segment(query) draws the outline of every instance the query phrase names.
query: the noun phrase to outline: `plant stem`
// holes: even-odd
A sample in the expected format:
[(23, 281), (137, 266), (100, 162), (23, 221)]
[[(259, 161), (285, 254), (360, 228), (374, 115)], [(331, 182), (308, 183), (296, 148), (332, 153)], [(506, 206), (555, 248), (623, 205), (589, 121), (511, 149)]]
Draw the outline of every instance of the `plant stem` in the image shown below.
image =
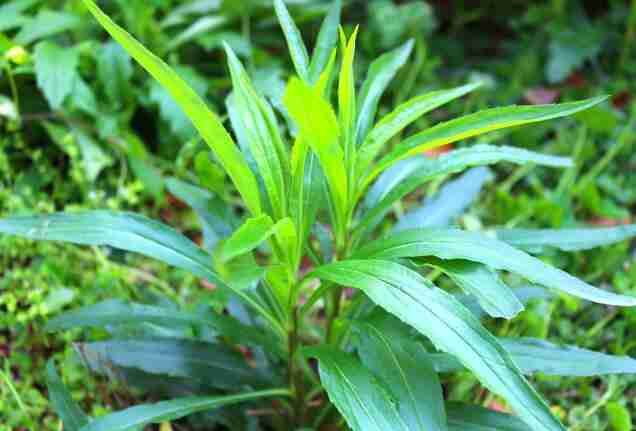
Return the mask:
[(304, 420), (304, 376), (302, 368), (298, 367), (296, 363), (296, 355), (300, 344), (299, 335), (299, 327), (298, 310), (295, 306), (291, 312), (290, 321), (290, 328), (288, 338), (288, 375), (290, 390), (293, 395), (291, 423), (291, 429), (299, 428), (303, 426)]

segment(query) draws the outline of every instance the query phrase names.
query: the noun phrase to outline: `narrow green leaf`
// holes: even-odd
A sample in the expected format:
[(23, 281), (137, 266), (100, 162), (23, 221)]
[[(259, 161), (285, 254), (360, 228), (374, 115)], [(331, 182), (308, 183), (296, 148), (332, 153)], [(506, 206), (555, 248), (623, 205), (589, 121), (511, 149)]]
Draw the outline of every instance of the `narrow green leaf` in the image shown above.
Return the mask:
[(287, 212), (286, 188), (289, 171), (287, 156), (287, 150), (283, 144), (275, 118), (267, 101), (257, 93), (240, 61), (229, 46), (225, 44), (236, 100), (235, 107), (241, 118), (241, 122), (244, 127), (242, 131), (246, 136), (250, 151), (257, 165), (270, 201), (274, 217), (278, 219), (285, 217)]
[(153, 424), (175, 420), (196, 413), (211, 410), (232, 404), (270, 397), (283, 397), (289, 395), (289, 391), (285, 389), (272, 389), (262, 391), (219, 397), (187, 397), (151, 404), (140, 405), (100, 417), (94, 420), (89, 424), (82, 427), (79, 431), (131, 431), (149, 424)]
[(428, 228), (403, 231), (395, 234), (388, 238), (374, 241), (363, 247), (354, 254), (356, 258), (392, 259), (423, 256), (434, 256), (444, 259), (463, 259), (481, 263), (495, 269), (516, 273), (535, 283), (566, 292), (572, 295), (602, 304), (622, 306), (636, 306), (636, 298), (612, 293), (594, 287), (574, 277), (500, 241), (475, 232), (468, 232), (457, 229)]
[(440, 260), (433, 261), (432, 265), (440, 269), (445, 273), (463, 290), (467, 293), (473, 295), (477, 298), (481, 306), (490, 316), (498, 318), (512, 319), (525, 308), (514, 293), (501, 279), (497, 273), (488, 267), (478, 263), (461, 260)]
[(337, 216), (340, 220), (344, 220), (344, 214), (347, 202), (347, 174), (344, 163), (344, 155), (339, 143), (339, 131), (338, 122), (331, 106), (316, 89), (310, 87), (298, 79), (293, 78), (288, 85), (285, 97), (285, 104), (291, 116), (300, 129), (300, 139), (305, 140), (316, 154), (328, 183)]
[(356, 348), (363, 364), (387, 386), (393, 396), (403, 422), (394, 425), (393, 430), (434, 430), (443, 431), (447, 429), (442, 388), (437, 375), (430, 360), (424, 355), (425, 351), (421, 344), (413, 343), (411, 334), (400, 331), (401, 327), (394, 325), (395, 321), (385, 314), (378, 314), (354, 323), (357, 335)]
[(431, 197), (425, 200), (422, 205), (407, 212), (400, 218), (393, 230), (397, 231), (414, 228), (438, 226), (446, 226), (454, 222), (478, 197), (485, 183), (493, 179), (493, 173), (487, 167), (477, 167), (467, 171), (456, 179), (447, 183)]
[(252, 214), (258, 216), (261, 211), (261, 206), (258, 185), (243, 155), (236, 146), (218, 118), (208, 107), (203, 99), (173, 70), (164, 62), (149, 51), (128, 33), (116, 24), (91, 0), (83, 0), (85, 5), (97, 20), (124, 49), (166, 89), (190, 119), (204, 140), (208, 144), (223, 167), (228, 173)]
[(489, 410), (478, 406), (458, 403), (448, 403), (447, 407), (449, 430), (452, 431), (529, 431), (533, 430), (516, 417), (510, 415)]
[(66, 431), (77, 431), (90, 422), (88, 416), (84, 413), (73, 399), (70, 393), (64, 385), (57, 372), (53, 360), (49, 360), (47, 364), (46, 375), (47, 387), (52, 406), (61, 419)]
[(318, 35), (315, 47), (312, 56), (309, 72), (310, 81), (312, 84), (317, 82), (328, 64), (333, 51), (337, 43), (338, 37), (338, 28), (340, 24), (342, 0), (334, 0), (324, 20)]
[(525, 379), (505, 350), (468, 310), (451, 295), (439, 289), (417, 273), (394, 262), (382, 260), (350, 260), (338, 262), (320, 267), (313, 272), (316, 277), (341, 285), (360, 289), (374, 302), (430, 339), (437, 348), (454, 356), (473, 372), (486, 387), (503, 397), (535, 431), (566, 430), (551, 413), (548, 407)]
[(399, 144), (387, 155), (381, 159), (376, 167), (367, 180), (368, 181), (384, 170), (398, 161), (426, 150), (466, 139), (492, 131), (558, 118), (574, 114), (598, 104), (607, 99), (606, 95), (577, 102), (551, 105), (519, 106), (513, 106), (489, 109), (442, 123), (410, 137)]
[(360, 144), (366, 137), (373, 124), (377, 111), (379, 101), (387, 88), (395, 77), (400, 68), (406, 63), (413, 49), (414, 43), (412, 39), (394, 50), (384, 54), (376, 60), (372, 62), (369, 68), (366, 79), (362, 87), (360, 100), (358, 109), (357, 136), (358, 141), (356, 145)]
[(247, 342), (261, 345), (265, 345), (267, 341), (260, 330), (246, 325), (228, 315), (213, 313), (208, 313), (201, 315), (183, 311), (172, 310), (168, 312), (165, 308), (143, 304), (125, 302), (121, 300), (109, 300), (56, 316), (48, 321), (45, 327), (46, 331), (55, 331), (91, 327), (101, 327), (147, 323), (172, 326), (198, 326), (207, 327), (215, 330), (235, 343), (243, 343)]
[(341, 413), (353, 431), (368, 431), (409, 430), (398, 411), (397, 404), (388, 388), (353, 356), (330, 346), (325, 345), (319, 347), (305, 350), (307, 354), (318, 359), (321, 381), (327, 392), (331, 401)]
[(93, 369), (113, 369), (113, 367), (132, 368), (156, 375), (185, 378), (210, 387), (228, 390), (234, 390), (246, 386), (263, 386), (265, 380), (254, 368), (250, 367), (241, 353), (221, 344), (193, 340), (170, 338), (114, 340), (90, 343), (80, 343), (75, 345), (83, 360)]
[(636, 236), (636, 224), (604, 228), (543, 229), (497, 229), (496, 234), (498, 239), (511, 245), (535, 253), (540, 253), (546, 248), (556, 248), (568, 252), (584, 250), (616, 243)]
[(504, 161), (518, 164), (533, 163), (546, 166), (557, 167), (566, 167), (571, 165), (571, 160), (567, 158), (550, 156), (512, 147), (483, 145), (476, 145), (472, 147), (456, 150), (436, 159), (421, 157), (414, 157), (400, 162), (382, 174), (374, 184), (367, 194), (364, 204), (368, 208), (359, 224), (360, 228), (369, 229), (383, 215), (389, 210), (394, 203), (415, 190), (423, 184), (438, 177), (462, 171), (467, 167), (494, 164)]
[(236, 257), (247, 253), (253, 250), (274, 234), (274, 223), (269, 215), (260, 215), (262, 216), (247, 219), (225, 242), (222, 246), (220, 254), (221, 259), (226, 262)]
[(340, 34), (343, 56), (338, 83), (338, 104), (340, 127), (340, 132), (343, 146), (345, 153), (345, 165), (350, 170), (354, 159), (355, 149), (355, 133), (356, 127), (355, 123), (357, 114), (356, 109), (355, 75), (354, 72), (354, 61), (358, 29), (357, 27), (347, 42), (343, 30)]
[(292, 18), (283, 0), (274, 0), (274, 6), (281, 27), (284, 33), (294, 66), (299, 77), (305, 82), (310, 82), (309, 77), (309, 56), (301, 35)]
[[(387, 142), (396, 135), (423, 115), (449, 102), (465, 95), (471, 92), (480, 86), (477, 82), (452, 89), (430, 92), (414, 98), (400, 105), (393, 111), (381, 119), (364, 139), (359, 149), (357, 168), (357, 172), (362, 173), (373, 160)], [(369, 182), (374, 178), (370, 178), (367, 182)]]

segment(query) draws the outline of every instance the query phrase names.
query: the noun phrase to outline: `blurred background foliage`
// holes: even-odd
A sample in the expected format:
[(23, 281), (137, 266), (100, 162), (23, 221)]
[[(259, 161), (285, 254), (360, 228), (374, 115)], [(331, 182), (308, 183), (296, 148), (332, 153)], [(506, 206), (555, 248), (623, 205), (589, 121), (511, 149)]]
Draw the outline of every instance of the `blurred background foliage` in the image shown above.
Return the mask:
[[(611, 93), (610, 101), (570, 120), (487, 135), (481, 139), (575, 158), (576, 166), (564, 171), (503, 165), (484, 177), (485, 186), (464, 215), (453, 221), (469, 230), (497, 226), (564, 227), (588, 224), (603, 226), (630, 223), (636, 213), (635, 91), (636, 65), (636, 0), (479, 1), (441, 0), (424, 1), (344, 0), (344, 26), (360, 25), (362, 31), (356, 69), (362, 71), (383, 52), (414, 38), (416, 50), (382, 101), (381, 114), (414, 94), (476, 80), (487, 82), (483, 89), (462, 102), (434, 112), (413, 127), (424, 127), (448, 117), (495, 105), (552, 103)], [(141, 211), (181, 229), (196, 241), (201, 241), (201, 228), (194, 214), (171, 193), (171, 176), (223, 193), (226, 178), (175, 103), (91, 19), (79, 0), (3, 0), (0, 6), (0, 215), (100, 208)], [(204, 298), (214, 302), (213, 290), (185, 273), (109, 249), (83, 248), (0, 236), (0, 430), (58, 430), (61, 424), (47, 406), (43, 377), (46, 359), (56, 356), (65, 366), (63, 375), (86, 411), (97, 415), (104, 409), (121, 409), (136, 399), (129, 389), (103, 378), (89, 378), (73, 350), (73, 342), (85, 338), (84, 333), (48, 334), (42, 330), (47, 318), (63, 310), (115, 297), (150, 302), (169, 299), (184, 306)], [(280, 99), (292, 70), (270, 0), (111, 0), (100, 2), (107, 12), (157, 54), (168, 61), (223, 116), (230, 83), (221, 46), (224, 40), (244, 59), (259, 91), (284, 112)], [(498, 335), (549, 337), (551, 341), (636, 357), (636, 310), (608, 308), (564, 297), (535, 302), (513, 322), (491, 322)], [(558, 414), (574, 430), (631, 430), (636, 416), (636, 377), (569, 379), (538, 376), (535, 380)], [(633, 294), (636, 290), (636, 255), (628, 242), (598, 250), (571, 254), (552, 251), (544, 259), (594, 284)], [(288, 0), (288, 4), (305, 34), (315, 35), (329, 2), (325, 0)], [(457, 376), (451, 398), (477, 401), (492, 408), (504, 408), (468, 375)], [(439, 183), (413, 193), (408, 202), (417, 203), (439, 189)], [(408, 210), (408, 204), (394, 208), (396, 215)]]

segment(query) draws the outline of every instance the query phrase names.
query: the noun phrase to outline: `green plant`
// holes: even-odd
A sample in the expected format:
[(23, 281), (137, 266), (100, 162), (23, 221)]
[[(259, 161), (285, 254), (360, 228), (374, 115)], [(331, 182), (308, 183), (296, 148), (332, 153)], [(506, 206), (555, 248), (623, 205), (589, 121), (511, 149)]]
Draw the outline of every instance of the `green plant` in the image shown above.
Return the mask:
[[(96, 327), (108, 329), (110, 339), (78, 345), (78, 351), (91, 370), (117, 377), (136, 387), (175, 399), (135, 407), (91, 420), (73, 402), (51, 364), (48, 370), (51, 401), (69, 430), (130, 430), (199, 413), (194, 423), (220, 423), (232, 429), (250, 426), (280, 429), (316, 429), (341, 423), (323, 394), (323, 390), (352, 430), (461, 430), (497, 427), (524, 430), (560, 430), (565, 429), (523, 375), (536, 372), (575, 376), (636, 372), (636, 361), (532, 339), (497, 339), (484, 328), (479, 317), (512, 318), (524, 308), (523, 301), (547, 295), (542, 289), (512, 289), (499, 275), (500, 271), (514, 273), (534, 283), (602, 304), (633, 307), (636, 298), (614, 294), (594, 287), (523, 252), (551, 248), (580, 250), (618, 241), (636, 235), (636, 226), (594, 230), (497, 230), (496, 236), (442, 227), (396, 230), (378, 226), (396, 203), (425, 183), (441, 180), (468, 167), (505, 161), (566, 168), (570, 160), (514, 148), (479, 145), (454, 151), (438, 159), (423, 158), (420, 152), (492, 131), (567, 116), (598, 104), (604, 97), (557, 105), (523, 106), (490, 109), (438, 124), (402, 140), (395, 138), (421, 116), (478, 88), (478, 83), (425, 94), (409, 100), (374, 124), (380, 97), (413, 48), (410, 42), (375, 60), (357, 96), (353, 64), (357, 29), (349, 39), (340, 31), (341, 61), (337, 88), (338, 114), (330, 104), (336, 59), (340, 6), (336, 0), (324, 23), (311, 59), (282, 0), (275, 1), (276, 11), (287, 40), (297, 75), (288, 82), (284, 100), (293, 144), (288, 146), (274, 110), (255, 89), (232, 48), (226, 47), (234, 90), (227, 103), (238, 147), (212, 110), (175, 72), (114, 23), (90, 0), (83, 1), (102, 26), (172, 95), (212, 150), (215, 162), (226, 171), (236, 189), (215, 194), (172, 178), (170, 187), (188, 200), (206, 225), (208, 253), (170, 227), (133, 213), (97, 211), (0, 219), (0, 232), (35, 239), (108, 246), (142, 254), (188, 271), (216, 285), (215, 308), (204, 303), (195, 310), (184, 311), (167, 302), (151, 305), (111, 300), (51, 319), (49, 329)], [(507, 402), (520, 418), (444, 400), (439, 377), (468, 369), (484, 386)], [(445, 291), (432, 284), (442, 273), (466, 294)], [(418, 212), (407, 214), (407, 224), (423, 226)], [(251, 415), (231, 407), (245, 402)], [(319, 361), (319, 380), (310, 358)], [(309, 270), (302, 265), (305, 255), (311, 262)], [(351, 297), (347, 287), (359, 290)]]

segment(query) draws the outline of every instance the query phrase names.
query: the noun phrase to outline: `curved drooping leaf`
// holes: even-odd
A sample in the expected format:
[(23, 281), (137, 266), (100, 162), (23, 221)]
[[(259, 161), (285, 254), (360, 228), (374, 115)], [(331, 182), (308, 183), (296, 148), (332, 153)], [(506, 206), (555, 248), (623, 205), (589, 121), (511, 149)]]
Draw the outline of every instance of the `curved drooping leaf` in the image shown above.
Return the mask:
[[(392, 138), (423, 115), (453, 100), (463, 96), (479, 87), (479, 83), (474, 83), (446, 90), (441, 90), (430, 92), (414, 98), (398, 106), (394, 111), (382, 118), (380, 122), (376, 124), (361, 144), (358, 155), (357, 172), (362, 173), (373, 160), (387, 142)], [(371, 178), (367, 183), (373, 179)]]
[(139, 253), (185, 270), (216, 283), (223, 284), (211, 268), (211, 257), (191, 241), (169, 226), (134, 213), (103, 210), (75, 213), (56, 213), (44, 215), (12, 217), (0, 220), (0, 233), (16, 235), (35, 240), (44, 240), (61, 241), (84, 245), (105, 245), (120, 249)]
[(443, 259), (462, 259), (481, 263), (495, 269), (514, 272), (537, 284), (563, 291), (572, 295), (603, 304), (622, 306), (636, 306), (636, 298), (604, 291), (588, 284), (523, 252), (512, 247), (505, 243), (476, 232), (469, 232), (455, 229), (429, 228), (408, 230), (393, 234), (387, 238), (374, 241), (359, 249), (355, 254), (356, 258), (392, 259), (425, 256), (433, 256)]
[[(553, 292), (543, 287), (531, 285), (528, 285), (523, 287), (519, 287), (511, 289), (521, 304), (525, 304), (535, 300), (547, 300), (555, 298)], [(456, 294), (457, 299), (479, 319), (486, 317), (488, 315), (479, 303), (479, 301), (475, 296), (467, 294)]]
[(77, 349), (90, 368), (98, 368), (91, 364), (107, 364), (109, 369), (117, 367), (137, 369), (155, 375), (185, 378), (211, 387), (228, 390), (235, 390), (245, 386), (262, 387), (266, 384), (265, 379), (253, 368), (249, 366), (242, 354), (221, 344), (184, 339), (167, 338), (113, 340), (98, 342), (76, 344)]
[(414, 40), (411, 39), (393, 51), (387, 52), (371, 63), (364, 83), (361, 90), (359, 105), (358, 109), (357, 134), (358, 144), (362, 142), (368, 133), (373, 124), (377, 112), (378, 104), (386, 89), (394, 78), (399, 70), (407, 61), (413, 49), (414, 44)]
[(571, 103), (548, 105), (520, 106), (512, 106), (485, 110), (459, 118), (444, 122), (408, 138), (399, 144), (388, 154), (380, 160), (370, 175), (368, 181), (398, 161), (426, 150), (462, 140), (492, 131), (568, 116), (589, 108), (607, 99), (606, 95)]
[(267, 101), (257, 93), (240, 61), (229, 46), (225, 44), (229, 67), (232, 79), (235, 101), (234, 107), (241, 118), (241, 122), (244, 127), (242, 131), (246, 136), (250, 151), (255, 161), (267, 192), (274, 217), (278, 219), (285, 217), (287, 212), (287, 187), (289, 175), (289, 163), (286, 149), (283, 143), (277, 123), (272, 110)]
[(310, 83), (314, 84), (319, 81), (320, 76), (326, 68), (338, 40), (338, 29), (341, 17), (342, 0), (334, 0), (321, 26), (314, 49), (311, 60), (309, 70)]
[(506, 414), (497, 412), (473, 405), (457, 403), (448, 403), (447, 408), (449, 431), (531, 431), (532, 429), (516, 417)]
[(91, 0), (82, 0), (87, 8), (107, 32), (149, 73), (166, 89), (189, 118), (204, 140), (208, 144), (223, 167), (228, 173), (252, 214), (259, 215), (261, 211), (260, 195), (257, 181), (248, 166), (244, 157), (218, 118), (208, 107), (205, 102), (193, 89), (189, 87), (181, 77), (163, 61), (149, 51), (128, 33), (116, 24)]
[[(636, 359), (625, 356), (615, 356), (571, 346), (560, 346), (544, 340), (529, 338), (498, 338), (499, 342), (509, 354), (514, 362), (524, 374), (529, 375), (540, 373), (547, 375), (558, 376), (588, 377), (601, 375), (620, 374), (636, 374)], [(460, 371), (464, 368), (458, 360), (450, 355), (442, 353), (429, 353), (428, 357), (438, 373), (444, 373)]]
[(289, 50), (292, 61), (299, 76), (304, 82), (309, 82), (309, 56), (301, 35), (290, 14), (283, 0), (274, 0), (274, 5), (278, 20), (283, 31)]
[(461, 289), (477, 298), (481, 307), (492, 317), (509, 319), (513, 318), (524, 309), (523, 305), (514, 293), (503, 281), (495, 271), (488, 267), (482, 264), (463, 260), (445, 260), (437, 259), (430, 264), (438, 268), (450, 277)]
[(64, 313), (49, 320), (44, 328), (49, 331), (67, 330), (77, 328), (114, 326), (121, 325), (151, 323), (159, 325), (208, 327), (217, 331), (232, 342), (239, 343), (252, 343), (266, 346), (267, 340), (260, 330), (249, 326), (228, 315), (213, 313), (208, 313), (201, 315), (183, 311), (173, 310), (167, 310), (161, 307), (135, 303), (130, 303), (120, 300), (108, 300), (103, 302), (92, 305), (73, 311)]
[(89, 422), (89, 418), (80, 408), (74, 400), (57, 373), (53, 359), (47, 363), (47, 370), (46, 379), (48, 392), (53, 408), (60, 417), (64, 426), (64, 429), (68, 431), (78, 431)]
[(445, 431), (447, 429), (442, 388), (432, 364), (425, 354), (426, 352), (421, 344), (412, 342), (412, 334), (405, 333), (395, 326), (393, 319), (386, 319), (387, 315), (375, 315), (354, 323), (357, 336), (356, 344), (357, 350), (363, 364), (388, 387), (397, 406), (398, 412), (406, 427), (402, 427), (402, 422), (395, 424), (392, 430), (414, 431), (425, 430)]
[(453, 151), (436, 159), (431, 159), (423, 157), (414, 157), (400, 162), (395, 166), (382, 174), (369, 191), (365, 200), (365, 207), (368, 208), (359, 224), (363, 227), (370, 225), (388, 211), (392, 204), (415, 190), (424, 183), (437, 177), (462, 171), (467, 167), (493, 164), (505, 161), (519, 164), (532, 163), (554, 167), (566, 167), (571, 165), (571, 160), (567, 158), (545, 155), (513, 147), (482, 145), (476, 145), (472, 147)]
[(393, 230), (397, 231), (414, 228), (438, 226), (448, 226), (470, 206), (480, 193), (485, 183), (494, 177), (493, 173), (486, 167), (478, 167), (469, 170), (456, 179), (445, 184), (439, 191), (420, 206), (405, 213), (399, 220)]
[(540, 253), (546, 248), (556, 248), (567, 252), (585, 250), (618, 242), (636, 237), (636, 224), (604, 228), (545, 229), (496, 229), (496, 235), (498, 239), (511, 245), (535, 253)]
[(338, 409), (353, 431), (366, 431), (409, 430), (398, 412), (397, 405), (391, 393), (384, 383), (379, 380), (354, 356), (327, 345), (305, 350), (306, 354), (318, 359), (321, 381), (327, 392), (331, 401)]
[(374, 302), (426, 336), (441, 350), (454, 356), (473, 372), (486, 387), (504, 398), (533, 430), (539, 431), (561, 430), (565, 429), (551, 413), (547, 405), (528, 383), (503, 347), (457, 299), (438, 288), (414, 271), (391, 261), (370, 259), (366, 260), (345, 260), (317, 268), (312, 275), (327, 281), (360, 289)]
[(135, 406), (124, 410), (97, 418), (80, 429), (80, 431), (131, 431), (149, 424), (153, 424), (175, 420), (194, 413), (216, 409), (227, 405), (250, 401), (268, 397), (281, 397), (289, 395), (289, 391), (285, 389), (272, 389), (255, 392), (221, 397), (189, 397), (149, 404)]

